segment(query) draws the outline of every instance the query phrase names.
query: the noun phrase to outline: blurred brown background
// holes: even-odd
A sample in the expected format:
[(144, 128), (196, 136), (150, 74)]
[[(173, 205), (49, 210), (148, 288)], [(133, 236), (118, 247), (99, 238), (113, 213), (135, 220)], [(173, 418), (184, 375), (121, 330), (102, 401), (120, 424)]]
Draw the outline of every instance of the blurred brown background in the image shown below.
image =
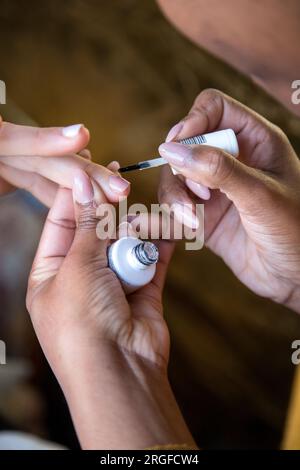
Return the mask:
[[(18, 1), (0, 0), (0, 78), (5, 81), (10, 101), (0, 111), (7, 118), (16, 122), (28, 122), (26, 117), (15, 108), (14, 103), (41, 126), (64, 125), (82, 122), (90, 129), (92, 158), (103, 165), (114, 159), (126, 164), (156, 156), (158, 144), (163, 141), (169, 128), (187, 113), (195, 97), (205, 87), (216, 87), (250, 106), (282, 127), (300, 152), (300, 122), (241, 75), (188, 42), (168, 24), (153, 0), (113, 0)], [(239, 283), (223, 263), (207, 250), (188, 252), (179, 244), (172, 263), (165, 292), (165, 311), (172, 338), (170, 376), (176, 396), (189, 426), (200, 446), (206, 448), (276, 447), (280, 445), (294, 371), (290, 359), (292, 341), (300, 336), (300, 317), (279, 306), (257, 297)], [(0, 202), (0, 226), (6, 235), (0, 246), (0, 270), (6, 252), (6, 276), (0, 274), (0, 338), (6, 341), (9, 354), (27, 359), (34, 369), (30, 379), (20, 381), (3, 394), (2, 404), (3, 428), (8, 426), (32, 431), (70, 446), (77, 446), (63, 399), (34, 338), (24, 305), (26, 278), (44, 216), (44, 211), (21, 195), (6, 198)], [(132, 187), (130, 202), (157, 202), (156, 189), (159, 169), (131, 175)], [(13, 237), (19, 223), (26, 228)]]

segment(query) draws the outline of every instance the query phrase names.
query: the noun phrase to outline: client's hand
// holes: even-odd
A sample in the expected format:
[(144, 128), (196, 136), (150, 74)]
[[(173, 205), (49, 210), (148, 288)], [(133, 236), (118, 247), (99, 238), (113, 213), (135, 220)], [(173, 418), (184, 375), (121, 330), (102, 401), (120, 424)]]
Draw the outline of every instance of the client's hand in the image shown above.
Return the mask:
[[(58, 185), (72, 188), (73, 174), (77, 169), (84, 169), (93, 179), (95, 190), (102, 191), (113, 201), (118, 201), (119, 197), (127, 196), (129, 192), (129, 183), (125, 180), (108, 169), (104, 167), (88, 161), (90, 158), (89, 151), (85, 149), (89, 141), (89, 131), (82, 125), (75, 125), (66, 127), (40, 128), (16, 125), (2, 121), (0, 116), (0, 195), (7, 193), (16, 187), (24, 189), (30, 192), (42, 202), (50, 207), (54, 199)], [(76, 155), (77, 151), (81, 155)]]
[(78, 171), (74, 179), (73, 196), (75, 200), (75, 225), (72, 195), (68, 189), (59, 189), (54, 203), (49, 213), (30, 277), (27, 298), (27, 304), (35, 330), (45, 354), (65, 393), (82, 445), (89, 448), (136, 448), (173, 442), (193, 442), (178, 410), (167, 379), (167, 368), (169, 349), (169, 339), (168, 330), (162, 315), (161, 295), (167, 268), (172, 252), (172, 244), (168, 242), (159, 242), (160, 257), (156, 275), (151, 283), (137, 292), (126, 297), (116, 276), (108, 267), (106, 253), (109, 240), (99, 240), (96, 235), (96, 205), (107, 200), (103, 197), (96, 200), (90, 178), (82, 171)]
[(160, 189), (160, 202), (172, 204), (176, 202), (179, 208), (186, 204), (204, 201), (196, 197), (193, 193), (205, 200), (210, 196), (204, 186), (213, 189), (211, 199), (205, 202), (205, 231), (206, 245), (223, 258), (239, 279), (256, 293), (284, 304), (300, 313), (300, 162), (287, 138), (281, 130), (248, 108), (216, 90), (206, 90), (198, 96), (190, 113), (170, 134), (169, 138), (179, 139), (219, 129), (232, 128), (236, 133), (240, 147), (240, 158), (236, 159), (221, 150), (205, 146), (188, 146), (173, 142), (164, 144), (160, 148), (161, 155), (184, 176), (185, 181), (173, 175), (169, 168), (164, 168), (162, 175)]

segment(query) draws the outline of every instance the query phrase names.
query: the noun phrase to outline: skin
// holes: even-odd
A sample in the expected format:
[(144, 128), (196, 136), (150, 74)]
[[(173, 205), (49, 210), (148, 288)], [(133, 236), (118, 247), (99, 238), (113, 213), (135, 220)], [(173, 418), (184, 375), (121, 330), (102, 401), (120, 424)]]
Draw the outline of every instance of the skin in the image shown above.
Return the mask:
[[(106, 168), (90, 161), (90, 152), (85, 149), (89, 139), (89, 133), (83, 126), (77, 136), (71, 138), (62, 136), (62, 128), (38, 128), (18, 126), (0, 121), (0, 195), (18, 188), (25, 189), (51, 207), (29, 281), (27, 304), (37, 336), (48, 360), (61, 385), (67, 399), (82, 446), (87, 449), (136, 448), (178, 442), (195, 445), (178, 408), (169, 384), (166, 372), (169, 352), (169, 333), (162, 315), (161, 295), (167, 267), (173, 248), (172, 242), (160, 242), (160, 260), (155, 278), (149, 285), (127, 299), (116, 276), (107, 266), (106, 250), (108, 241), (100, 241), (96, 235), (96, 207), (105, 202), (116, 203), (129, 194), (129, 184), (116, 173), (120, 165), (114, 161)], [(120, 227), (119, 236), (124, 235), (124, 227)]]
[(74, 172), (79, 169), (83, 169), (91, 176), (96, 196), (101, 198), (102, 192), (115, 203), (128, 195), (130, 188), (129, 182), (118, 176), (119, 188), (116, 184), (116, 176), (114, 171), (90, 161), (91, 156), (86, 147), (89, 141), (89, 132), (83, 125), (76, 137), (63, 137), (62, 128), (57, 127), (51, 128), (39, 128), (15, 125), (11, 123), (3, 122), (0, 116), (0, 196), (17, 188), (21, 188), (30, 192), (48, 207), (52, 205), (58, 186), (62, 185), (68, 188), (72, 188)]
[(86, 173), (79, 171), (76, 175), (73, 191), (74, 207), (71, 191), (60, 188), (47, 219), (29, 280), (27, 304), (36, 333), (46, 356), (60, 383), (68, 402), (82, 447), (88, 449), (143, 448), (159, 444), (163, 445), (172, 442), (186, 443), (191, 446), (195, 445), (179, 411), (167, 378), (167, 367), (169, 352), (169, 333), (162, 314), (161, 296), (167, 268), (173, 249), (172, 242), (159, 242), (160, 258), (155, 277), (149, 285), (126, 297), (117, 277), (107, 266), (107, 252), (108, 240), (99, 240), (96, 235), (96, 205), (109, 201), (104, 197), (96, 203), (91, 182)]
[[(27, 304), (35, 330), (48, 360), (66, 396), (82, 447), (87, 449), (142, 448), (174, 442), (195, 446), (178, 409), (167, 378), (169, 335), (162, 314), (161, 296), (167, 268), (173, 247), (171, 242), (160, 242), (160, 260), (156, 276), (149, 285), (126, 297), (116, 276), (107, 266), (106, 251), (109, 241), (96, 238), (97, 207), (109, 200), (102, 194), (102, 200), (96, 200), (91, 179), (82, 170), (74, 176), (73, 191), (74, 207), (69, 189), (59, 189), (47, 220), (29, 280)], [(185, 186), (185, 177), (213, 190), (210, 200), (205, 202), (205, 236), (207, 246), (224, 259), (240, 280), (255, 292), (300, 311), (300, 245), (300, 163), (287, 138), (282, 131), (249, 109), (216, 90), (206, 90), (199, 95), (180, 132), (174, 139), (181, 138), (215, 129), (231, 127), (236, 131), (240, 147), (240, 156), (238, 160), (219, 150), (205, 146), (190, 147), (172, 142), (159, 147), (161, 152), (174, 166), (174, 153), (181, 176), (174, 176), (168, 167), (164, 166), (159, 191), (160, 201), (166, 203), (194, 204), (201, 201)], [(137, 222), (135, 218), (129, 230), (131, 235)], [(178, 156), (185, 156), (178, 165)], [(111, 167), (117, 170), (117, 164), (113, 163)]]
[[(187, 146), (172, 142), (160, 146), (160, 153), (182, 176), (174, 176), (167, 166), (163, 168), (159, 191), (159, 203), (173, 204), (175, 202), (194, 206), (196, 202), (205, 202), (205, 235), (206, 245), (224, 260), (242, 282), (257, 294), (274, 300), (300, 312), (300, 250), (299, 246), (300, 230), (300, 162), (287, 138), (281, 130), (251, 110), (217, 90), (205, 90), (197, 97), (191, 110), (187, 117), (183, 119), (183, 128), (174, 140), (220, 129), (232, 128), (236, 133), (240, 148), (240, 158), (236, 159), (230, 155), (218, 149), (206, 146)], [(183, 177), (215, 190), (209, 201), (202, 201), (187, 188)]]
[[(126, 297), (116, 276), (107, 266), (106, 248), (109, 242), (96, 237), (97, 207), (106, 202), (114, 203), (124, 196), (112, 192), (108, 182), (112, 173), (118, 170), (118, 164), (114, 161), (107, 170), (73, 153), (61, 156), (65, 152), (76, 152), (87, 144), (88, 135), (83, 127), (78, 137), (62, 149), (56, 143), (62, 129), (36, 129), (7, 125), (3, 134), (1, 163), (14, 178), (24, 181), (29, 173), (40, 179), (43, 195), (51, 183), (49, 202), (51, 206), (28, 284), (27, 304), (37, 336), (48, 360), (65, 394), (82, 447), (87, 449), (142, 448), (158, 444), (185, 443), (190, 446), (195, 445), (179, 411), (168, 381), (167, 372), (169, 349), (169, 333), (162, 315), (161, 293), (173, 247), (171, 242), (160, 242), (160, 260), (155, 278), (148, 286)], [(201, 201), (185, 186), (186, 179), (213, 189), (210, 200), (205, 202), (205, 243), (222, 258), (242, 281), (255, 292), (300, 311), (299, 291), (300, 281), (299, 266), (300, 164), (286, 136), (276, 127), (239, 103), (215, 90), (207, 90), (199, 95), (180, 132), (173, 140), (220, 128), (232, 127), (237, 135), (241, 151), (239, 161), (219, 150), (204, 146), (189, 147), (172, 142), (159, 149), (174, 166), (174, 152), (177, 157), (175, 168), (182, 174), (176, 177), (164, 166), (159, 193), (160, 201), (166, 203), (194, 204)], [(22, 132), (27, 143), (27, 151), (20, 156), (19, 140)], [(43, 132), (43, 140), (35, 139)], [(178, 166), (178, 157), (185, 155)], [(38, 194), (38, 184), (32, 193)], [(132, 235), (137, 220), (133, 220)], [(190, 186), (197, 194), (197, 186)]]
[(163, 12), (172, 24), (197, 45), (215, 55), (250, 77), (278, 100), (296, 114), (300, 116), (300, 106), (292, 103), (291, 98), (292, 91), (291, 85), (294, 80), (299, 79), (300, 61), (298, 48), (299, 34), (300, 5), (298, 0), (262, 0), (258, 1), (248, 0), (226, 0), (226, 2), (219, 0), (157, 0)]
[[(0, 126), (0, 192), (4, 194), (16, 187), (26, 188), (51, 208), (29, 282), (27, 302), (33, 323), (41, 344), (66, 396), (82, 446), (86, 448), (144, 448), (151, 445), (178, 442), (194, 443), (181, 417), (167, 379), (169, 336), (162, 314), (161, 291), (173, 245), (164, 243), (160, 245), (161, 261), (156, 279), (148, 286), (126, 299), (116, 277), (107, 267), (105, 242), (95, 238), (95, 207), (107, 200), (114, 202), (128, 195), (129, 188), (116, 192), (108, 182), (117, 168), (114, 164), (108, 169), (87, 161), (88, 155), (82, 152), (88, 142), (88, 131), (83, 127), (75, 140), (63, 139), (59, 128), (47, 129), (26, 128), (5, 123)], [(237, 133), (241, 149), (241, 158), (237, 162), (223, 152), (201, 147), (185, 153), (184, 165), (176, 166), (183, 176), (175, 178), (168, 168), (164, 168), (159, 194), (161, 202), (185, 204), (199, 202), (186, 187), (199, 194), (195, 183), (217, 190), (206, 204), (206, 244), (224, 260), (241, 280), (254, 291), (299, 311), (299, 163), (287, 139), (280, 130), (229, 98), (215, 91), (207, 91), (199, 96), (191, 113), (185, 120), (180, 138), (219, 128), (232, 127)], [(299, 2), (295, 1), (266, 0), (259, 2), (232, 0), (225, 2), (197, 0), (159, 0), (160, 5), (174, 24), (197, 44), (230, 63), (253, 79), (298, 115), (300, 107), (291, 104), (291, 84), (299, 67), (297, 48), (290, 45), (298, 43)], [(79, 194), (75, 187), (80, 182), (86, 194)], [(77, 201), (74, 209), (69, 188)]]

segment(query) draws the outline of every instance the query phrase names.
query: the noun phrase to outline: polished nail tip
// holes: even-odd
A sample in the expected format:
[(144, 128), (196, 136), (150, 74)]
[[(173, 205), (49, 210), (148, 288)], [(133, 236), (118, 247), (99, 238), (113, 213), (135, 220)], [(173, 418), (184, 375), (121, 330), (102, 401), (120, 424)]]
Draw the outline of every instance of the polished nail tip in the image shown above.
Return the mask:
[(112, 190), (118, 192), (118, 193), (122, 193), (126, 191), (129, 188), (130, 184), (129, 182), (122, 178), (118, 176), (112, 175), (109, 179), (109, 184)]
[(210, 191), (207, 187), (199, 183), (197, 183), (192, 180), (186, 179), (186, 184), (189, 189), (196, 195), (202, 199), (205, 200), (209, 200), (211, 196), (211, 192)]
[(69, 138), (73, 138), (77, 136), (83, 126), (82, 124), (74, 124), (76, 125), (71, 125), (63, 128), (62, 131), (63, 136)]

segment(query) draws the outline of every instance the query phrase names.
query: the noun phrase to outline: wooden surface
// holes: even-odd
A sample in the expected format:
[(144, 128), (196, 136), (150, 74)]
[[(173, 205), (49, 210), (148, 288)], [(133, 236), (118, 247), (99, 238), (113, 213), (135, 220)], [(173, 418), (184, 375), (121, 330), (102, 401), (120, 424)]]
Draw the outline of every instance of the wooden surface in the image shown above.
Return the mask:
[[(158, 144), (163, 140), (168, 129), (187, 112), (197, 94), (205, 87), (216, 87), (249, 105), (283, 127), (299, 151), (300, 147), (299, 121), (290, 115), (242, 76), (188, 43), (165, 21), (151, 0), (84, 1), (46, 2), (30, 0), (25, 3), (7, 1), (1, 11), (0, 51), (1, 55), (0, 75), (6, 82), (8, 94), (35, 120), (44, 126), (82, 122), (90, 129), (92, 138), (90, 146), (95, 160), (104, 165), (115, 159), (127, 164), (156, 155)], [(164, 298), (166, 315), (172, 337), (170, 376), (177, 398), (189, 425), (199, 445), (204, 448), (255, 447), (280, 447), (294, 369), (290, 360), (292, 341), (300, 337), (300, 317), (275, 304), (257, 297), (239, 283), (222, 261), (208, 251), (186, 252), (179, 243), (170, 270)], [(131, 202), (156, 202), (157, 170), (131, 175), (132, 189)], [(52, 436), (65, 439), (54, 426)]]

